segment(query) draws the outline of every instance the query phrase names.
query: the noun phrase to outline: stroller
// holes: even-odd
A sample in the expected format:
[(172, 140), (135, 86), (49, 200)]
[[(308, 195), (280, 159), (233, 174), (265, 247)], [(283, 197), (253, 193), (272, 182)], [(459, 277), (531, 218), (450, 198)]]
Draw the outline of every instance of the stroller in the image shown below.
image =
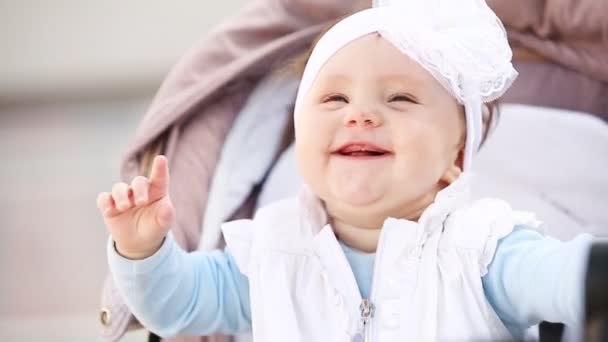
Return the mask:
[[(298, 179), (279, 179), (274, 175), (290, 173), (292, 151), (291, 111), (299, 78), (285, 70), (293, 58), (302, 54), (310, 47), (312, 41), (327, 24), (353, 10), (352, 0), (306, 1), (296, 0), (287, 5), (274, 1), (258, 1), (247, 6), (235, 17), (207, 36), (182, 58), (164, 81), (125, 156), (121, 170), (122, 180), (129, 181), (138, 174), (147, 175), (154, 156), (161, 153), (168, 156), (173, 176), (170, 191), (178, 214), (173, 232), (176, 240), (186, 251), (208, 250), (224, 247), (219, 226), (225, 221), (252, 216), (256, 207), (282, 196), (288, 196), (298, 185)], [(480, 154), (477, 171), (481, 180), (476, 186), (476, 195), (492, 193), (539, 213), (551, 225), (558, 223), (562, 230), (551, 234), (567, 238), (583, 230), (602, 236), (608, 236), (608, 231), (596, 227), (608, 227), (608, 218), (589, 215), (589, 205), (598, 208), (600, 195), (590, 197), (577, 206), (567, 199), (572, 189), (553, 188), (581, 170), (573, 170), (560, 178), (545, 180), (543, 174), (517, 170), (505, 165), (503, 152), (524, 153), (529, 160), (536, 160), (532, 168), (553, 161), (543, 148), (536, 150), (532, 146), (548, 136), (535, 134), (535, 129), (550, 123), (553, 130), (549, 137), (560, 137), (566, 132), (574, 138), (563, 147), (576, 151), (592, 144), (596, 150), (594, 155), (608, 155), (608, 124), (588, 114), (545, 108), (506, 104), (511, 103), (539, 103), (515, 83), (513, 93), (506, 95), (500, 125)], [(138, 326), (108, 277), (103, 293), (101, 317), (103, 340), (117, 341), (127, 330)], [(590, 167), (599, 174), (580, 180), (584, 189), (592, 189), (594, 194), (608, 193), (608, 180), (599, 173), (606, 162), (593, 159), (597, 166)], [(176, 337), (168, 341), (230, 341), (230, 336)], [(542, 324), (540, 340), (548, 340), (562, 327)], [(524, 69), (531, 63), (539, 63), (538, 56), (526, 56), (521, 62)], [(272, 181), (284, 192), (269, 194), (264, 188)], [(606, 284), (604, 278), (590, 275), (593, 284)], [(575, 153), (574, 157), (587, 167), (584, 154)], [(594, 266), (603, 256), (601, 245), (597, 250)], [(529, 86), (532, 81), (522, 72), (522, 84)], [(515, 131), (519, 135), (519, 148), (511, 138)], [(561, 74), (570, 78), (570, 71), (558, 69)], [(593, 317), (602, 310), (592, 309), (589, 315)], [(520, 127), (529, 127), (531, 135), (521, 131)], [(272, 84), (275, 92), (261, 86)], [(150, 342), (160, 339), (150, 334)], [(558, 116), (565, 118), (562, 123), (554, 118)]]

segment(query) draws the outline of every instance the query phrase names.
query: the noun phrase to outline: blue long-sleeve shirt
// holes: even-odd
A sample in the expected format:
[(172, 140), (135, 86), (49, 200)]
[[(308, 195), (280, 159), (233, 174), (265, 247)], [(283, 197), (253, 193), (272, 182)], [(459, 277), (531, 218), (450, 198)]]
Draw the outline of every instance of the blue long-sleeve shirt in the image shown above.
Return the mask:
[[(133, 313), (143, 325), (160, 336), (171, 336), (179, 334), (206, 335), (217, 332), (232, 334), (245, 332), (251, 330), (251, 316), (248, 278), (240, 272), (233, 258), (228, 251), (202, 252), (187, 253), (180, 248), (169, 233), (160, 249), (152, 256), (143, 260), (130, 260), (122, 257), (117, 253), (111, 240), (108, 245), (108, 260), (116, 285)], [(482, 280), (485, 296), (503, 322), (515, 337), (521, 337), (524, 329), (545, 320), (575, 325), (582, 319), (584, 279), (588, 252), (592, 239), (589, 235), (581, 235), (568, 243), (543, 236), (536, 231), (522, 227), (517, 227), (512, 233), (499, 241), (494, 258)], [(370, 294), (375, 255), (355, 251), (342, 244), (343, 249), (352, 269), (363, 298), (367, 298)]]

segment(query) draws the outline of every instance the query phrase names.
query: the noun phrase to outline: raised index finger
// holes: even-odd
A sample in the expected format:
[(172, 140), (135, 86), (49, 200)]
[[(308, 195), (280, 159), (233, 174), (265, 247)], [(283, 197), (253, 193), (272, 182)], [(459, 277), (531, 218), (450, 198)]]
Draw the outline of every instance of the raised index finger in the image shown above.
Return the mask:
[[(169, 174), (168, 163), (166, 157), (161, 155), (155, 157), (152, 167), (150, 178), (150, 197), (161, 197), (167, 194), (169, 181)], [(150, 198), (151, 201), (156, 199)]]

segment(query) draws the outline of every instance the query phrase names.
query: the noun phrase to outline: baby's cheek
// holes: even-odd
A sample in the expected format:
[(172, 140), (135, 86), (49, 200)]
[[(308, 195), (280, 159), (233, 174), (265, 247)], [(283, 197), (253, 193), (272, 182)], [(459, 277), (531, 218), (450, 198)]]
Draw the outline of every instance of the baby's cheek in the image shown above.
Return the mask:
[(319, 150), (318, 146), (316, 146), (314, 140), (306, 139), (296, 140), (296, 157), (299, 173), (307, 184), (311, 185), (315, 183), (322, 173), (322, 162), (323, 164), (322, 156)]
[(423, 132), (419, 131), (415, 134), (413, 133), (407, 136), (402, 136), (396, 142), (396, 156), (399, 165), (398, 168), (405, 168), (404, 172), (412, 176), (428, 175), (434, 177), (446, 165), (447, 155), (446, 150), (442, 142), (442, 138), (435, 134), (430, 134), (430, 132)]

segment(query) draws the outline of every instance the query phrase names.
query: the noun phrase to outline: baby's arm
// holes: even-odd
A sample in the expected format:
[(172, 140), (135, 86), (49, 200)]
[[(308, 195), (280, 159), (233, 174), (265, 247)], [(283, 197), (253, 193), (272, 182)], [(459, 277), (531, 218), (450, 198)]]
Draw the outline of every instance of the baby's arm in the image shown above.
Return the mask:
[(225, 251), (185, 253), (175, 242), (172, 234), (168, 234), (160, 249), (154, 255), (142, 260), (134, 260), (126, 259), (116, 252), (114, 242), (110, 239), (108, 246), (108, 259), (111, 271), (118, 289), (133, 313), (144, 326), (160, 336), (167, 337), (179, 334), (196, 335), (207, 335), (218, 332), (232, 334), (251, 330), (251, 323), (248, 279), (239, 270), (231, 255)]
[(109, 265), (117, 287), (127, 305), (144, 326), (163, 337), (181, 333), (193, 335), (204, 335), (216, 332), (233, 333), (247, 330), (251, 325), (247, 278), (239, 272), (231, 256), (224, 253), (197, 253), (187, 254), (176, 245), (169, 231), (175, 216), (175, 211), (169, 195), (169, 170), (166, 158), (159, 156), (154, 159), (150, 178), (139, 176), (133, 179), (131, 184), (118, 183), (113, 186), (111, 192), (100, 193), (97, 202), (105, 223), (111, 235), (108, 251)]
[(523, 329), (543, 321), (560, 322), (570, 325), (580, 325), (583, 319), (584, 305), (584, 281), (587, 259), (592, 239), (590, 235), (580, 235), (571, 241), (565, 242), (544, 236), (536, 231), (517, 226), (514, 231), (499, 242), (494, 258), (488, 269), (488, 273), (483, 278), (483, 284), (486, 295), (490, 303), (501, 318), (508, 326)]

